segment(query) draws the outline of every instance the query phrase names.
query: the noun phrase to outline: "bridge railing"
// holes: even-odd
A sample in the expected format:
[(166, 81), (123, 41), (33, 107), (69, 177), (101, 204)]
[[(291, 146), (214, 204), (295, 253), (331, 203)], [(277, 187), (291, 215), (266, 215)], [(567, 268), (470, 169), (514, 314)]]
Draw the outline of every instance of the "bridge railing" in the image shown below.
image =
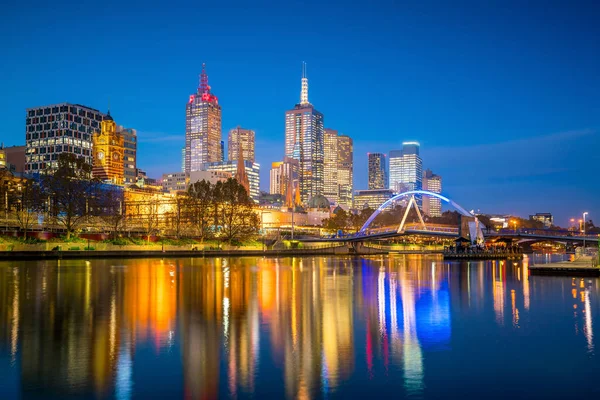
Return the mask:
[(486, 233), (490, 235), (511, 235), (525, 235), (540, 236), (563, 237), (571, 237), (591, 239), (595, 240), (599, 238), (599, 235), (589, 234), (586, 233), (561, 230), (532, 229), (532, 228), (523, 228), (519, 229), (501, 229), (498, 231), (487, 231)]

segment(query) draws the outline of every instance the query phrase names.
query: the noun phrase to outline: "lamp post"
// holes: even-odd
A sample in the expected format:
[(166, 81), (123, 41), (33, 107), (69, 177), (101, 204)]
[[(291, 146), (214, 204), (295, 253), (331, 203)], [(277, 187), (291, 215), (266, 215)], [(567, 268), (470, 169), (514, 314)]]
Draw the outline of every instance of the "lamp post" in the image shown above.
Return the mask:
[(264, 214), (272, 214), (270, 213), (272, 212), (268, 211), (261, 210), (261, 228), (263, 231), (262, 250), (264, 253), (265, 249), (265, 234), (264, 223), (263, 218)]
[(586, 226), (586, 217), (588, 214), (588, 212), (583, 212), (583, 244), (584, 253), (585, 255), (585, 250), (586, 242), (585, 244)]

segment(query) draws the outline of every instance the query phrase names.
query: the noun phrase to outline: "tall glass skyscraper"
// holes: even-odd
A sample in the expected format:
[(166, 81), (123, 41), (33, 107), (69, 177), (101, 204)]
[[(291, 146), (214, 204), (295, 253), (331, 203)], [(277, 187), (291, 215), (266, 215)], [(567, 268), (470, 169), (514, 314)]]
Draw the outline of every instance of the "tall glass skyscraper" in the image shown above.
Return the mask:
[(246, 161), (255, 162), (255, 131), (248, 129), (244, 129), (238, 126), (238, 127), (231, 129), (228, 136), (228, 160), (230, 161), (237, 160), (239, 156), (240, 147), (241, 145), (243, 160)]
[(368, 186), (369, 190), (378, 189), (386, 189), (388, 184), (387, 165), (386, 158), (385, 154), (381, 153), (368, 153)]
[(337, 138), (337, 159), (338, 165), (337, 180), (339, 191), (339, 204), (348, 208), (351, 208), (353, 204), (353, 141), (349, 136), (343, 135), (339, 135)]
[[(433, 173), (430, 169), (423, 172), (423, 189), (435, 193), (441, 193), (442, 189), (442, 177)], [(428, 215), (432, 217), (438, 217), (442, 215), (441, 199), (428, 196), (424, 196), (423, 201), (423, 212)]]
[(185, 158), (185, 172), (197, 171), (202, 169), (203, 164), (222, 161), (221, 133), (221, 108), (218, 102), (218, 98), (212, 94), (205, 68), (204, 63), (200, 77), (200, 83), (196, 93), (190, 96), (186, 108), (186, 135)]
[(311, 198), (324, 192), (324, 116), (308, 102), (308, 80), (306, 76), (306, 67), (304, 63), (301, 84), (301, 94), (300, 103), (290, 110), (286, 111), (285, 120), (285, 156), (298, 160), (299, 164), (299, 171), (298, 175), (301, 201), (305, 203)]
[(420, 145), (416, 142), (404, 142), (402, 150), (394, 150), (390, 152), (390, 187), (395, 193), (399, 193), (412, 190), (422, 190), (422, 160), (419, 154)]

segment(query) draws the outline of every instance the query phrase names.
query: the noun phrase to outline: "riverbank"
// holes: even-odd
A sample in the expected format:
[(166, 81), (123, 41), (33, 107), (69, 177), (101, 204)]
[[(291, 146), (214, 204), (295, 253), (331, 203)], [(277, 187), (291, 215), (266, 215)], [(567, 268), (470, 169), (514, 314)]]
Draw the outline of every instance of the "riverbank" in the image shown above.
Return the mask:
[(580, 256), (574, 260), (554, 263), (535, 265), (530, 266), (529, 270), (532, 275), (539, 275), (584, 276), (600, 276), (600, 269), (592, 256)]
[(369, 248), (362, 248), (360, 253), (353, 253), (345, 245), (331, 248), (309, 249), (263, 250), (150, 250), (87, 251), (83, 250), (55, 251), (0, 251), (0, 261), (30, 260), (89, 259), (118, 258), (195, 258), (228, 257), (295, 257), (324, 255), (347, 256), (357, 255), (361, 256), (395, 254), (441, 255), (441, 251), (429, 251), (415, 250), (393, 251)]

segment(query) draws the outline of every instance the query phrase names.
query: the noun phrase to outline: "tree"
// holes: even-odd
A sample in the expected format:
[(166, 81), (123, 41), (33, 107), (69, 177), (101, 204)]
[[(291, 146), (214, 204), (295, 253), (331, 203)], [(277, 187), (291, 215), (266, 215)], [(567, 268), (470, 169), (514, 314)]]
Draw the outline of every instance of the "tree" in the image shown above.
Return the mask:
[(147, 240), (149, 244), (150, 241), (150, 236), (158, 232), (159, 222), (160, 201), (157, 194), (156, 194), (146, 200), (142, 201), (138, 206), (138, 216), (144, 231), (147, 235)]
[(258, 215), (253, 209), (253, 202), (244, 186), (239, 183), (236, 179), (230, 178), (224, 182), (219, 182), (215, 185), (213, 201), (218, 205), (218, 212), (216, 213), (221, 229), (221, 237), (230, 243), (234, 240), (241, 241), (252, 237), (258, 234), (260, 224)]
[(48, 204), (50, 219), (65, 229), (67, 239), (83, 224), (91, 214), (91, 210), (95, 210), (94, 203), (97, 199), (97, 192), (100, 184), (99, 180), (92, 178), (92, 166), (85, 162), (84, 158), (70, 153), (61, 153), (58, 158), (58, 167), (53, 171), (41, 177), (44, 198), (48, 198)]
[(215, 186), (206, 180), (202, 180), (194, 183), (189, 186), (187, 193), (187, 205), (186, 209), (189, 214), (189, 219), (202, 241), (213, 235), (213, 224), (215, 220), (214, 206), (215, 194)]
[(99, 208), (99, 215), (101, 220), (106, 224), (113, 235), (113, 239), (116, 239), (119, 233), (123, 230), (125, 223), (125, 211), (124, 194), (121, 188), (117, 187), (106, 186), (100, 189), (98, 194), (99, 198), (95, 205)]
[(361, 210), (355, 214), (352, 214), (350, 218), (351, 224), (355, 231), (359, 231), (364, 224), (374, 212), (375, 211), (368, 207)]
[(323, 227), (327, 230), (336, 232), (340, 230), (346, 230), (350, 225), (349, 217), (348, 213), (344, 210), (340, 208), (336, 212), (332, 217), (328, 218), (323, 221)]
[(42, 198), (43, 198), (40, 186), (32, 180), (28, 179), (22, 179), (18, 186), (18, 189), (15, 194), (15, 211), (16, 219), (19, 225), (20, 229), (24, 231), (24, 236), (27, 237), (27, 231), (31, 229), (38, 218), (39, 212), (43, 210)]

